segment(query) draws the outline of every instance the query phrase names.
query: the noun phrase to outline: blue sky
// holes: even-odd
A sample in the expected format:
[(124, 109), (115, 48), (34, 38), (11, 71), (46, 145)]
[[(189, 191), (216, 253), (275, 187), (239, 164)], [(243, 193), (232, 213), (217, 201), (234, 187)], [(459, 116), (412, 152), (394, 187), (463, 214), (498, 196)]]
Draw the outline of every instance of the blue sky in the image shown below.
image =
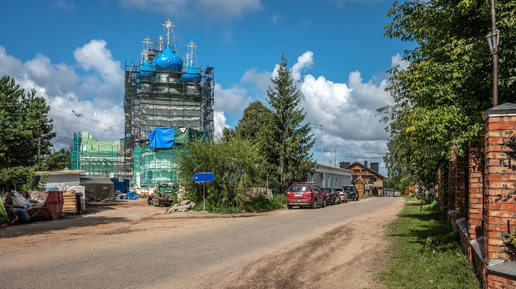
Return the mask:
[[(321, 128), (313, 128), (317, 143), (314, 149), (314, 158), (326, 164), (342, 161), (383, 162), (388, 136), (376, 115), (376, 108), (392, 102), (392, 98), (383, 89), (388, 86), (387, 70), (394, 65), (407, 65), (399, 59), (404, 50), (413, 48), (412, 44), (383, 37), (384, 28), (391, 20), (386, 15), (393, 2), (377, 0), (325, 0), (313, 1), (285, 0), (279, 1), (257, 0), (113, 0), (93, 1), (36, 0), (30, 1), (3, 1), (0, 13), (0, 75), (10, 75), (24, 88), (33, 88), (51, 104), (51, 115), (58, 136), (54, 141), (56, 148), (71, 144), (73, 132), (77, 130), (77, 119), (71, 110), (86, 115), (80, 121), (81, 130), (88, 130), (96, 139), (113, 140), (123, 137), (123, 73), (125, 63), (139, 62), (143, 46), (142, 42), (147, 36), (152, 40), (165, 33), (162, 25), (169, 18), (175, 26), (173, 30), (177, 45), (178, 56), (183, 57), (188, 51), (186, 45), (192, 40), (196, 45), (196, 61), (200, 67), (214, 67), (216, 87), (215, 94), (216, 129), (220, 132), (224, 126), (234, 127), (248, 104), (256, 99), (266, 103), (266, 90), (283, 51), (296, 76), (302, 95), (301, 105), (307, 113), (306, 120), (315, 126), (323, 125), (323, 140), (324, 156), (321, 157)], [(381, 173), (386, 174), (382, 163)]]

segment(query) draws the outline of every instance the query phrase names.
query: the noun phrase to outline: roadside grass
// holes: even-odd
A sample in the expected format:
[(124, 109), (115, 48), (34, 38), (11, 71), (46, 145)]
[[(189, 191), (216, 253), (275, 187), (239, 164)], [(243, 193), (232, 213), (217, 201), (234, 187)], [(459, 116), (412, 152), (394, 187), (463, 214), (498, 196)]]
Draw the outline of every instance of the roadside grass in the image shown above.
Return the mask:
[(407, 197), (407, 203), (398, 220), (390, 224), (387, 234), (392, 241), (387, 253), (391, 256), (384, 262), (384, 269), (375, 276), (389, 288), (445, 288), (449, 289), (482, 288), (481, 283), (476, 276), (472, 267), (460, 247), (458, 235), (451, 227), (439, 209), (438, 203), (422, 206), (420, 201), (414, 198)]
[[(286, 195), (282, 194), (273, 194), (273, 198), (269, 201), (265, 196), (261, 195), (251, 198), (251, 200), (245, 203), (243, 208), (235, 206), (231, 206), (225, 205), (221, 203), (214, 203), (206, 202), (206, 210), (211, 213), (228, 214), (238, 214), (246, 212), (254, 212), (252, 213), (270, 211), (284, 208), (286, 205)], [(196, 211), (203, 211), (203, 206), (201, 201), (201, 204), (196, 206), (194, 209)]]
[(359, 196), (360, 199), (365, 199), (373, 197), (378, 197), (376, 196), (371, 193), (366, 193), (364, 194)]

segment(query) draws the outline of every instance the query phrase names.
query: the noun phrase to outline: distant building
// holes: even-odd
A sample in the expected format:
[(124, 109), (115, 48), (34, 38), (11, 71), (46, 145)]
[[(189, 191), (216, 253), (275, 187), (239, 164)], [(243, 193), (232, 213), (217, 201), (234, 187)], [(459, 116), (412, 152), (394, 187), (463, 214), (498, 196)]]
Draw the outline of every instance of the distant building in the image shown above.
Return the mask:
[[(345, 168), (352, 171), (352, 181), (355, 186), (359, 191), (361, 196), (365, 193), (371, 193), (374, 195), (384, 195), (384, 179), (386, 178), (374, 170), (367, 167), (367, 161), (362, 164), (358, 162), (355, 162)], [(372, 165), (376, 163), (372, 163)]]
[(352, 172), (349, 170), (327, 165), (316, 163), (316, 173), (310, 175), (307, 181), (313, 182), (321, 187), (331, 187), (329, 188), (339, 187), (352, 184)]

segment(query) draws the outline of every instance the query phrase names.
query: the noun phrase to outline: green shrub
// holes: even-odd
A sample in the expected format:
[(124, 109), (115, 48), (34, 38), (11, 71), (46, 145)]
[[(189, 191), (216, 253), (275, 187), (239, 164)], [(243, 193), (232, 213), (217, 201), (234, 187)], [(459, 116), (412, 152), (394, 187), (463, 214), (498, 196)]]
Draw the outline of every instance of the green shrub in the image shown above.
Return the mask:
[(207, 211), (213, 212), (228, 211), (234, 212), (244, 210), (248, 199), (245, 195), (246, 189), (254, 187), (265, 178), (264, 159), (259, 153), (257, 147), (248, 141), (233, 137), (226, 141), (201, 141), (187, 145), (187, 150), (178, 153), (178, 175), (186, 191), (186, 197), (198, 204), (202, 204), (203, 198), (203, 185), (199, 183), (194, 183), (194, 174), (202, 172), (214, 172), (214, 181), (205, 185), (206, 194)]

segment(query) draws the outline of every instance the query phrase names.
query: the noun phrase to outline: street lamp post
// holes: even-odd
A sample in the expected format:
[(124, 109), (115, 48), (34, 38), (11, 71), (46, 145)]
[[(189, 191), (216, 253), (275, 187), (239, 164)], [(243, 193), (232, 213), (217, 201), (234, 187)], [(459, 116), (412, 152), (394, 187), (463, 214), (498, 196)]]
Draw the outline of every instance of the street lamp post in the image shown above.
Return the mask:
[(491, 0), (492, 27), (492, 31), (486, 36), (491, 54), (493, 55), (493, 107), (498, 106), (498, 84), (497, 86), (498, 78), (498, 46), (500, 39), (500, 31), (496, 27), (495, 1), (496, 0)]
[(84, 117), (84, 115), (83, 114), (79, 114), (72, 110), (73, 114), (74, 113), (78, 120), (77, 140), (76, 150), (76, 154), (77, 170), (79, 170), (79, 150), (80, 148), (79, 143), (80, 125), (80, 117)]

